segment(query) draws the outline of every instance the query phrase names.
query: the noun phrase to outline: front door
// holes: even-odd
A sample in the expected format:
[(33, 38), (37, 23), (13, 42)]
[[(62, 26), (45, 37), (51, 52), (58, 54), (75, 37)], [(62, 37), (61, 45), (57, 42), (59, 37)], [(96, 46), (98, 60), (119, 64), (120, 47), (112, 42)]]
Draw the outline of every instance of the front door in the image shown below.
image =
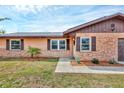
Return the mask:
[(122, 39), (118, 39), (118, 61), (124, 61), (124, 38)]

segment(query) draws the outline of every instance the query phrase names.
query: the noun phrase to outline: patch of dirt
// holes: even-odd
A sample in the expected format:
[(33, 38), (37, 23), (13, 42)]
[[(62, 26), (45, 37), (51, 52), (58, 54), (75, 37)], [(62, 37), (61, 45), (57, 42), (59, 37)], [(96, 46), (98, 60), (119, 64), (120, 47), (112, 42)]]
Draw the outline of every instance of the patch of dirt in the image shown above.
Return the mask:
[(118, 66), (124, 66), (124, 64), (120, 64), (118, 63), (114, 64), (110, 64), (106, 61), (100, 61), (99, 64), (95, 64), (90, 61), (81, 61), (79, 65), (76, 61), (71, 61), (71, 65), (74, 66), (115, 66), (113, 67)]

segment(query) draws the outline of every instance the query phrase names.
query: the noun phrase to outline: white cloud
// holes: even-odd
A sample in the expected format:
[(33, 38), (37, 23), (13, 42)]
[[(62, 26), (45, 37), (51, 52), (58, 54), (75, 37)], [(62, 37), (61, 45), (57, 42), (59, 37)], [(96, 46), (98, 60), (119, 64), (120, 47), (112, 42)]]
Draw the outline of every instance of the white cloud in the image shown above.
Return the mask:
[(69, 28), (75, 26), (73, 25), (69, 25), (71, 24), (65, 25), (48, 25), (50, 26), (46, 25), (34, 24), (29, 24), (25, 25), (21, 28), (23, 28), (22, 32), (23, 30), (27, 32), (27, 31), (30, 32), (35, 32), (33, 31), (38, 32), (62, 32), (68, 29)]
[[(111, 6), (107, 6), (103, 7), (105, 6), (96, 9), (92, 9), (95, 7), (93, 6), (86, 6), (82, 7), (82, 10), (80, 10), (77, 12), (75, 11), (74, 13), (78, 13), (73, 15), (68, 14), (62, 15), (57, 15), (55, 14), (54, 13), (56, 10), (59, 11), (59, 9), (66, 7), (66, 8), (70, 6), (51, 6), (53, 7), (49, 6), (23, 6), (25, 7), (21, 6), (23, 7), (19, 7), (18, 11), (27, 12), (31, 12), (35, 13), (37, 11), (41, 11), (41, 9), (44, 9), (45, 13), (47, 13), (47, 16), (49, 16), (49, 20), (47, 17), (47, 20), (29, 20), (29, 23), (25, 24), (22, 28), (26, 29), (23, 31), (32, 31), (30, 32), (35, 31), (42, 32), (46, 31), (51, 32), (60, 32), (64, 31), (69, 28), (72, 27), (73, 27), (80, 24), (90, 21), (103, 16), (113, 14), (111, 13), (116, 13), (116, 12), (121, 10), (123, 8)], [(52, 15), (50, 14), (54, 14), (54, 15)]]
[(48, 6), (43, 5), (37, 6), (39, 5), (16, 5), (15, 7), (17, 11), (18, 12), (29, 13), (27, 12), (37, 13), (37, 11), (41, 11), (39, 10), (46, 8)]
[[(83, 22), (82, 23), (90, 21), (101, 17), (110, 15), (118, 12), (122, 12), (123, 10), (123, 8), (116, 6), (118, 7), (114, 6), (106, 6), (104, 7), (105, 6), (98, 8), (91, 11), (85, 12), (86, 13), (81, 13), (75, 16), (69, 16), (68, 15), (68, 19), (69, 17), (74, 20), (83, 20)], [(91, 6), (91, 8), (92, 8), (92, 7)]]

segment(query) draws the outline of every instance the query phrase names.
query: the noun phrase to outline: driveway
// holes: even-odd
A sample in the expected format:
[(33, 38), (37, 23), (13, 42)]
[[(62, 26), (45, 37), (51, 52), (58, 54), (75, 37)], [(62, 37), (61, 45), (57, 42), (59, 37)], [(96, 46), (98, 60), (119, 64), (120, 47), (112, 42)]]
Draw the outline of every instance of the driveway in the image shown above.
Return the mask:
[(108, 67), (102, 66), (73, 66), (70, 64), (71, 58), (60, 58), (55, 71), (57, 73), (89, 73), (104, 74), (124, 74), (124, 67), (110, 67), (106, 66)]

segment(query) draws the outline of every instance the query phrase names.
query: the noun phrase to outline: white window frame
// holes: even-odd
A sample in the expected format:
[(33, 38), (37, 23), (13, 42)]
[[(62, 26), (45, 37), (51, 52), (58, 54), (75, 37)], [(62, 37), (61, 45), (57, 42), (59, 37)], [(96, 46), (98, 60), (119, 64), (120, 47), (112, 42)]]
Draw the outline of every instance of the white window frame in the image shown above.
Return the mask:
[[(58, 50), (58, 40), (54, 39), (52, 39), (50, 43), (50, 49), (53, 50)], [(52, 49), (52, 41), (57, 41), (57, 49)]]
[[(80, 48), (81, 52), (91, 52), (91, 37), (81, 37), (80, 40)], [(82, 50), (82, 39), (85, 39), (83, 38), (88, 38), (89, 40), (89, 50)]]
[[(11, 39), (10, 42), (10, 50), (21, 50), (21, 40), (19, 39)], [(11, 42), (15, 40), (20, 42), (20, 49), (12, 49), (12, 43)]]
[[(67, 48), (67, 44), (66, 39), (51, 39), (50, 45), (50, 49), (53, 50), (66, 50)], [(63, 40), (65, 41), (65, 49), (60, 49), (60, 41)], [(52, 41), (53, 41), (56, 40), (57, 42), (57, 49), (52, 49)]]

